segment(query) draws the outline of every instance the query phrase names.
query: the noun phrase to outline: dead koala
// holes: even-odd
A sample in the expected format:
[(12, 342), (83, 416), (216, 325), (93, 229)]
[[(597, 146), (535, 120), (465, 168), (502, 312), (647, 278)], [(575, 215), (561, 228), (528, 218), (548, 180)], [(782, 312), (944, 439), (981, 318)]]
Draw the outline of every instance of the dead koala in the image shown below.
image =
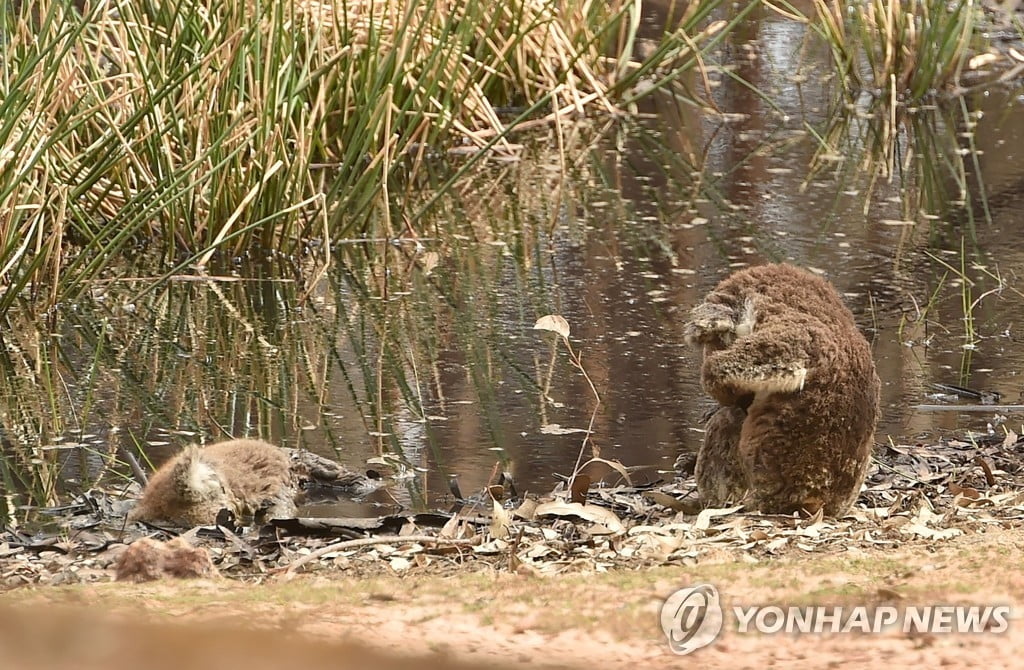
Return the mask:
[(287, 518), (295, 515), (295, 499), (298, 492), (298, 480), (286, 451), (261, 440), (238, 439), (217, 443), (204, 447), (192, 445), (164, 464), (152, 475), (139, 502), (129, 515), (129, 521), (169, 522), (190, 526), (213, 523), (221, 509), (227, 508), (240, 518), (262, 514), (269, 518)]
[(879, 408), (880, 384), (867, 340), (856, 327), (853, 316), (831, 284), (817, 276), (787, 264), (773, 264), (744, 269), (725, 279), (693, 311), (683, 333), (688, 344), (703, 346), (702, 387), (721, 405), (707, 422), (705, 440), (697, 456), (695, 475), (699, 493), (705, 504), (716, 506), (741, 502), (767, 513), (818, 512), (831, 516), (843, 514), (856, 499), (868, 467)]
[(164, 464), (152, 475), (138, 503), (128, 516), (128, 521), (161, 522), (190, 526), (214, 523), (220, 510), (227, 509), (240, 519), (257, 519), (290, 518), (296, 515), (296, 503), (310, 487), (320, 487), (355, 495), (362, 495), (381, 487), (384, 482), (350, 470), (334, 461), (304, 450), (281, 448), (261, 440), (238, 439), (216, 443), (203, 447), (192, 445)]

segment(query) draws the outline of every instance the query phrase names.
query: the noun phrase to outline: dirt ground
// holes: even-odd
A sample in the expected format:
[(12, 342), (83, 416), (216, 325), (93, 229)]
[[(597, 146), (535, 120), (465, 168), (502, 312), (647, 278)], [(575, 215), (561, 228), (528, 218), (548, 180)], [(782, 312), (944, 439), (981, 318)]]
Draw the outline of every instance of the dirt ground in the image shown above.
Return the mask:
[[(895, 549), (871, 550), (855, 546), (840, 552), (797, 554), (754, 562), (728, 554), (704, 556), (698, 565), (549, 576), (513, 574), (483, 564), (449, 576), (419, 574), (350, 577), (345, 571), (325, 570), (292, 578), (272, 577), (257, 585), (229, 580), (165, 580), (138, 585), (114, 582), (23, 588), (5, 593), (0, 601), (0, 654), (4, 667), (31, 670), (149, 667), (232, 666), (259, 668), (297, 662), (311, 667), (564, 668), (674, 668), (692, 664), (707, 668), (822, 668), (892, 666), (1024, 668), (1024, 659), (1014, 654), (1024, 643), (1019, 607), (1024, 595), (1024, 574), (1020, 569), (1024, 529), (997, 528), (938, 541), (924, 540)], [(1008, 630), (1001, 633), (761, 634), (736, 632), (736, 622), (727, 614), (722, 634), (712, 644), (685, 657), (671, 653), (659, 624), (660, 605), (675, 589), (700, 582), (717, 586), (727, 613), (733, 605), (1003, 605), (1012, 606)]]

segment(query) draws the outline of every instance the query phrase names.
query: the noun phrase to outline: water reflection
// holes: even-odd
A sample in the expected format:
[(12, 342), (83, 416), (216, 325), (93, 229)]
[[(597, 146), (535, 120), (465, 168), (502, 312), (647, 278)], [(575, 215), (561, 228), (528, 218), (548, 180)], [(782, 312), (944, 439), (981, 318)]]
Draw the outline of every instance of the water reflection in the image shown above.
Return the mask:
[[(845, 110), (808, 74), (827, 53), (781, 47), (799, 41), (800, 26), (761, 14), (728, 48), (738, 73), (771, 97), (772, 105), (729, 76), (709, 71), (720, 115), (662, 97), (646, 102), (647, 121), (598, 136), (585, 126), (572, 130), (578, 160), (566, 170), (542, 137), (518, 163), (486, 166), (438, 213), (435, 237), (366, 253), (338, 251), (341, 261), (309, 292), (280, 267), (221, 268), (212, 282), (178, 279), (138, 299), (133, 282), (99, 282), (79, 304), (63, 306), (50, 330), (25, 313), (3, 337), (2, 426), (7, 459), (0, 459), (6, 491), (27, 491), (37, 504), (100, 481), (116, 486), (128, 454), (157, 463), (189, 440), (257, 435), (287, 446), (305, 447), (358, 468), (371, 458), (389, 454), (408, 474), (390, 495), (381, 494), (368, 504), (436, 505), (444, 502), (453, 473), (467, 494), (485, 485), (497, 465), (512, 472), (521, 491), (545, 491), (576, 462), (582, 435), (544, 432), (545, 425), (586, 428), (597, 399), (549, 334), (530, 329), (537, 317), (557, 312), (569, 321), (586, 370), (602, 396), (593, 435), (603, 457), (668, 469), (680, 451), (695, 450), (708, 401), (698, 387), (698, 353), (683, 347), (680, 329), (689, 308), (722, 277), (740, 266), (781, 259), (818, 269), (839, 287), (872, 340), (883, 383), (883, 415), (876, 441), (930, 439), (947, 430), (985, 429), (991, 415), (916, 412), (934, 380), (1000, 391), (1005, 403), (1018, 401), (1023, 347), (1015, 328), (1021, 297), (1015, 282), (1024, 261), (1020, 230), (1021, 169), (1012, 152), (1021, 142), (1018, 102), (1011, 94), (976, 96), (947, 107), (915, 112), (899, 134), (899, 169), (882, 178), (868, 166), (876, 148), (869, 105)], [(317, 503), (306, 511), (323, 515), (352, 513), (352, 506)], [(965, 120), (975, 120), (971, 160), (962, 162)], [(23, 475), (31, 467), (46, 472), (39, 483)], [(821, 169), (822, 145), (829, 147), (829, 169)]]

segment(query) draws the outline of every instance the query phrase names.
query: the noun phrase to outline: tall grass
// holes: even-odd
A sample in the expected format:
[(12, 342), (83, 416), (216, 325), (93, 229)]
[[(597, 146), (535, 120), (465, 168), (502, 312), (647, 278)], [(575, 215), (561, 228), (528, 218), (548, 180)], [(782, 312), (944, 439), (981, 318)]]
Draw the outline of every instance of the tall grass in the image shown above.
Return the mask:
[(188, 263), (208, 264), (216, 252), (299, 254), (312, 239), (323, 249), (345, 237), (394, 236), (418, 224), (403, 207), (402, 195), (415, 190), (418, 167), (456, 147), (514, 152), (507, 135), (517, 122), (533, 117), (554, 120), (618, 111), (617, 104), (638, 94), (640, 80), (660, 76), (651, 91), (700, 64), (699, 53), (724, 25), (706, 23), (718, 0), (693, 2), (682, 22), (642, 64), (631, 62), (642, 3), (620, 0), (596, 3), (585, 0), (444, 3), (437, 0), (300, 0), (296, 2), (187, 0), (171, 3), (148, 0), (42, 0), (0, 13), (0, 259), (0, 314), (28, 290), (51, 303), (80, 295), (83, 283), (140, 242), (153, 243)]
[[(381, 252), (334, 265), (310, 295), (301, 282), (281, 278), (293, 272), (292, 263), (243, 268), (254, 279), (178, 276), (139, 296), (138, 288), (153, 274), (148, 257), (135, 270), (138, 279), (96, 280), (73, 308), (64, 310), (55, 330), (43, 329), (21, 310), (13, 310), (0, 352), (0, 432), (0, 473), (14, 508), (23, 505), (50, 505), (98, 482), (111, 486), (110, 472), (128, 473), (127, 454), (154, 463), (187, 441), (257, 435), (286, 446), (309, 448), (358, 468), (368, 456), (387, 455), (419, 475), (406, 481), (408, 502), (432, 501), (431, 490), (444, 487), (449, 470), (471, 473), (490, 469), (494, 459), (522, 458), (522, 427), (508, 420), (508, 412), (553, 412), (539, 392), (548, 372), (545, 341), (521, 336), (538, 316), (558, 308), (563, 258), (551, 258), (550, 220), (561, 217), (555, 236), (564, 241), (585, 233), (564, 230), (564, 215), (610, 199), (616, 212), (632, 206), (614, 188), (593, 192), (600, 175), (588, 160), (563, 177), (554, 128), (540, 141), (525, 149), (521, 161), (496, 163), (463, 181), (432, 215), (436, 236), (420, 239), (424, 254), (412, 243), (381, 245)], [(587, 392), (574, 377), (555, 381), (552, 394), (571, 397)], [(602, 153), (582, 143), (588, 135), (566, 136), (571, 154)], [(575, 420), (578, 407), (559, 409), (560, 420)], [(562, 178), (564, 200), (551, 198)], [(621, 219), (604, 211), (609, 228)], [(579, 443), (566, 443), (574, 456)], [(26, 513), (8, 510), (19, 521)], [(436, 177), (430, 165), (423, 178)]]
[(914, 222), (922, 215), (946, 214), (950, 202), (962, 202), (968, 189), (965, 160), (972, 160), (973, 152), (961, 152), (957, 134), (972, 126), (967, 112), (945, 102), (960, 93), (960, 75), (975, 50), (988, 42), (978, 31), (982, 8), (973, 0), (913, 0), (909, 2), (814, 0), (815, 15), (806, 20), (830, 51), (836, 72), (837, 91), (824, 128), (811, 131), (819, 144), (808, 179), (823, 170), (845, 171), (844, 181), (863, 179), (865, 212), (879, 182), (900, 178), (904, 196), (903, 221)]
[(885, 99), (893, 106), (900, 102), (915, 103), (956, 82), (970, 53), (980, 6), (972, 0), (957, 0), (953, 3), (942, 0), (911, 0), (907, 2), (886, 2), (882, 0), (864, 0), (860, 2), (847, 2), (843, 0), (814, 0), (816, 15), (812, 23), (828, 44), (843, 85), (853, 91), (868, 90)]
[[(0, 432), (6, 437), (0, 455), (0, 476), (15, 504), (53, 505), (68, 488), (75, 491), (114, 482), (110, 472), (126, 474), (130, 457), (149, 464), (186, 442), (256, 435), (290, 447), (317, 447), (358, 467), (361, 459), (374, 454), (368, 433), (396, 434), (391, 428), (406, 407), (417, 407), (416, 395), (406, 389), (409, 361), (422, 359), (417, 336), (400, 339), (402, 347), (384, 347), (377, 326), (379, 300), (372, 303), (359, 286), (346, 284), (340, 272), (332, 272), (318, 299), (299, 309), (300, 285), (289, 280), (227, 281), (193, 281), (185, 277), (164, 283), (124, 310), (125, 300), (135, 289), (123, 280), (104, 284), (67, 313), (56, 335), (41, 334), (33, 322), (21, 322), (4, 337), (6, 346), (0, 349), (0, 394), (6, 411), (0, 413)], [(394, 440), (376, 445), (377, 451), (394, 452), (402, 459), (401, 443)], [(386, 354), (382, 374), (376, 376), (371, 363), (382, 350)]]
[(900, 187), (902, 205), (901, 218), (908, 223), (917, 222), (922, 216), (956, 218), (961, 207), (969, 207), (971, 190), (983, 193), (983, 188), (971, 183), (967, 164), (974, 152), (964, 150), (964, 128), (969, 126), (970, 118), (966, 111), (954, 105), (936, 105), (900, 111), (895, 127), (888, 122), (888, 106), (876, 99), (862, 106), (852, 106), (838, 99), (827, 114), (824, 127), (812, 130), (817, 146), (804, 186), (821, 174), (831, 174), (844, 188), (861, 192), (864, 214), (877, 202), (875, 196), (880, 184), (896, 182)]
[(0, 395), (8, 401), (0, 415), (0, 433), (5, 438), (0, 453), (0, 476), (5, 496), (0, 502), (0, 513), (5, 524), (11, 523), (16, 503), (26, 501), (43, 505), (55, 503), (58, 495), (59, 469), (56, 452), (43, 449), (56, 436), (65, 432), (68, 406), (64, 401), (66, 395), (60, 386), (62, 381), (58, 342), (46, 336), (32, 325), (25, 328), (10, 329), (4, 335), (0, 355)]

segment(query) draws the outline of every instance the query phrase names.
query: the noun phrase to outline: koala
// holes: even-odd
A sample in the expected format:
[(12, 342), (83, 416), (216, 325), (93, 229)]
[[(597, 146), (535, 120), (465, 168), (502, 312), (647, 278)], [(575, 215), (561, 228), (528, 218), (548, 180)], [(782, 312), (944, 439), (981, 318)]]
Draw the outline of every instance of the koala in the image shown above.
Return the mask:
[(880, 386), (869, 344), (857, 328), (852, 314), (829, 282), (788, 264), (771, 264), (740, 270), (718, 284), (692, 312), (684, 328), (685, 342), (702, 348), (701, 385), (720, 405), (707, 422), (704, 442), (698, 453), (694, 475), (704, 504), (716, 506), (740, 502), (766, 513), (821, 512), (829, 517), (843, 514), (857, 498), (870, 461), (879, 407)]
[(262, 514), (269, 518), (286, 518), (295, 516), (298, 478), (292, 469), (291, 460), (285, 450), (260, 440), (238, 439), (213, 444), (206, 447), (190, 446), (159, 468), (150, 479), (139, 502), (129, 514), (128, 521), (167, 522), (190, 526), (214, 523), (220, 509), (227, 508), (241, 518)]

